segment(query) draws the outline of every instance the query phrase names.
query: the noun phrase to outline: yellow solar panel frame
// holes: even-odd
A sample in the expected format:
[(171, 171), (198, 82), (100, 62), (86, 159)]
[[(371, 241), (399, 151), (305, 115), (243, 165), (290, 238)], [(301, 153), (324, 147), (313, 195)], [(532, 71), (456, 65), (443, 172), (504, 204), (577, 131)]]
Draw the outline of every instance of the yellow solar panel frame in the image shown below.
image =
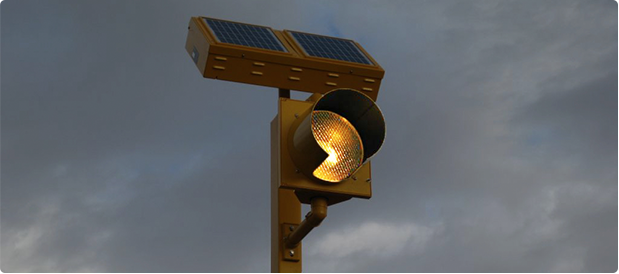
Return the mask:
[(384, 75), (384, 69), (357, 43), (352, 41), (366, 56), (374, 64), (370, 65), (310, 56), (306, 55), (301, 48), (287, 31), (280, 31), (269, 28), (288, 52), (282, 52), (218, 42), (211, 30), (207, 27), (203, 17), (192, 17), (189, 22), (187, 39), (185, 47), (187, 52), (193, 59), (203, 77), (292, 90), (323, 94), (335, 88), (351, 88), (361, 91), (374, 100), (377, 99), (381, 81)]

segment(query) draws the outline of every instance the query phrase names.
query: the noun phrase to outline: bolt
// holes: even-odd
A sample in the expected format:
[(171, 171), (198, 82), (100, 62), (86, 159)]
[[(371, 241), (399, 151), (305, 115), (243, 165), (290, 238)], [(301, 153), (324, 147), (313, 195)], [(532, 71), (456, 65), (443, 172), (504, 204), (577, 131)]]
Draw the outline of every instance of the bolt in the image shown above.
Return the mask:
[(296, 112), (294, 115), (295, 118), (298, 118), (298, 114)]
[(245, 54), (242, 54), (241, 57), (244, 58), (245, 56)]
[(290, 231), (293, 231), (294, 230), (294, 226), (290, 225), (289, 228)]
[(293, 257), (295, 253), (294, 250), (289, 250), (289, 254), (292, 258)]
[(295, 169), (295, 173), (299, 173), (299, 170), (297, 169)]

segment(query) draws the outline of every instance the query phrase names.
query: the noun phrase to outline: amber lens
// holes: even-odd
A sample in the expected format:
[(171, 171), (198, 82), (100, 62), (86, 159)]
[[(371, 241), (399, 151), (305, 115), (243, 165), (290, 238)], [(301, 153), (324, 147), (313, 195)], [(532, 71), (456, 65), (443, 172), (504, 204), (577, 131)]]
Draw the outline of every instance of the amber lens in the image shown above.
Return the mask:
[(361, 139), (358, 133), (351, 123), (343, 117), (333, 112), (329, 111), (320, 110), (312, 112), (312, 129), (313, 135), (320, 147), (329, 155), (326, 160), (322, 163), (313, 171), (313, 175), (322, 180), (330, 182), (339, 182), (349, 177), (359, 168), (362, 163), (364, 153)]

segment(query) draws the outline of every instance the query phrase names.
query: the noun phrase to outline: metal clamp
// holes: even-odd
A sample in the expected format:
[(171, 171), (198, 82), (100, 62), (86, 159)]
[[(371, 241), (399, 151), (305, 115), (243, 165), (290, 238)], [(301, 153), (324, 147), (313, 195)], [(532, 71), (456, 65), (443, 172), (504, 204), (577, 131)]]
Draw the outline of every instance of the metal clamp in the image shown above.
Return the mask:
[(282, 258), (285, 260), (298, 262), (301, 258), (301, 245), (298, 245), (292, 248), (288, 247), (285, 240), (298, 226), (298, 224), (290, 224), (286, 223), (282, 225), (281, 229), (282, 233), (282, 238), (280, 241), (283, 247), (281, 250), (283, 251)]

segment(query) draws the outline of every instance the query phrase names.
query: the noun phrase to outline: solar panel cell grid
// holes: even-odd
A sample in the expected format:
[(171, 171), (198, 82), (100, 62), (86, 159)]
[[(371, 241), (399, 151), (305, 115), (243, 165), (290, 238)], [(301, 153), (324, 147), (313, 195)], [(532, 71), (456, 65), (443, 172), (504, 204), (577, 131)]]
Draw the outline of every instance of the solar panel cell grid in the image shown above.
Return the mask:
[(225, 43), (264, 49), (283, 52), (287, 51), (271, 30), (265, 27), (251, 25), (204, 18), (205, 21), (216, 37), (220, 42)]
[(372, 63), (366, 56), (352, 41), (341, 39), (317, 35), (295, 32), (290, 32), (297, 42), (309, 56), (319, 57), (338, 60), (358, 63), (371, 65)]

